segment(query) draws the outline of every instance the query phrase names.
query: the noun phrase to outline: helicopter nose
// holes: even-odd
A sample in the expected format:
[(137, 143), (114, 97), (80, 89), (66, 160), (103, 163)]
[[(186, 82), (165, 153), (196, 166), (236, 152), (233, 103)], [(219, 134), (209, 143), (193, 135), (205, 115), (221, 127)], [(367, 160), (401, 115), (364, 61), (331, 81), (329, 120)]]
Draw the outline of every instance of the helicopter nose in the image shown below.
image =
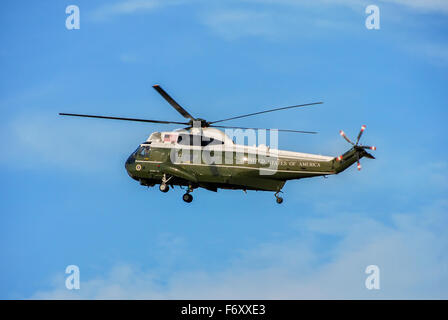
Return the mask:
[(125, 163), (125, 168), (129, 175), (130, 175), (131, 168), (132, 166), (135, 162), (135, 158), (132, 153), (128, 158)]

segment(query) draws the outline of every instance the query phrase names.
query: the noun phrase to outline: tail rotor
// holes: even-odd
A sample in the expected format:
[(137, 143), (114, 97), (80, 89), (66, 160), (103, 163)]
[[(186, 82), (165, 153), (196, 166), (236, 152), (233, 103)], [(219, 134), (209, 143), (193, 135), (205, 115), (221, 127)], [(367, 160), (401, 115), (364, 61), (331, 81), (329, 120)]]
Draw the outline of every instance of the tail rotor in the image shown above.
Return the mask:
[[(360, 156), (364, 156), (370, 159), (375, 159), (375, 157), (371, 154), (366, 151), (367, 150), (376, 150), (376, 146), (372, 146), (360, 145), (359, 142), (366, 128), (366, 125), (362, 125), (361, 129), (356, 139), (356, 142), (354, 143), (347, 137), (343, 130), (340, 130), (340, 134), (347, 142), (351, 144), (356, 151), (357, 167), (358, 171), (360, 171), (362, 167), (360, 161)], [(341, 155), (336, 158), (338, 162), (343, 160), (343, 156)]]

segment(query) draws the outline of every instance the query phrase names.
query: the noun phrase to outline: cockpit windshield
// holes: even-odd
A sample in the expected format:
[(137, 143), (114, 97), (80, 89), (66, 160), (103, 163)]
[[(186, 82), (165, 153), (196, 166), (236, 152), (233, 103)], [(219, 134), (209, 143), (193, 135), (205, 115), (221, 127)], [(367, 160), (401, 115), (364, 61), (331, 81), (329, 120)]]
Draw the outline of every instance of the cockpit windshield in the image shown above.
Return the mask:
[(149, 157), (150, 150), (150, 146), (148, 145), (144, 146), (141, 146), (136, 150), (135, 155), (142, 157), (146, 157), (145, 158)]

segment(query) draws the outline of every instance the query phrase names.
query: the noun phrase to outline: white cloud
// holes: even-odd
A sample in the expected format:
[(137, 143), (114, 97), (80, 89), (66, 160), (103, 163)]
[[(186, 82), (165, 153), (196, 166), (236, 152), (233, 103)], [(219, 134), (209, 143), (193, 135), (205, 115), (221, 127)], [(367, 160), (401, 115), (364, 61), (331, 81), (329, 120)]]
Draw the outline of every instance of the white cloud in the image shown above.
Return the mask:
[(312, 1), (304, 0), (246, 0), (246, 2), (270, 4), (276, 5), (299, 6), (343, 6), (358, 10), (359, 9), (371, 4), (377, 4), (381, 7), (382, 4), (386, 5), (393, 4), (414, 9), (416, 11), (424, 13), (431, 12), (448, 13), (448, 2), (445, 0), (380, 0), (380, 3), (375, 3), (375, 1), (369, 0), (316, 0)]
[[(322, 0), (308, 1), (286, 0), (247, 0), (245, 1), (232, 1), (222, 2), (221, 6), (216, 6), (211, 9), (207, 8), (199, 14), (202, 22), (214, 32), (229, 40), (245, 37), (260, 36), (270, 39), (280, 39), (293, 36), (298, 37), (315, 36), (318, 32), (332, 33), (341, 31), (355, 33), (364, 30), (363, 19), (366, 15), (365, 8), (373, 2), (366, 0)], [(436, 12), (444, 14), (448, 13), (448, 2), (444, 1), (394, 0), (384, 0), (376, 5), (390, 13), (388, 20), (389, 23), (398, 19), (402, 23), (405, 18), (409, 20), (409, 10), (400, 10), (406, 8), (415, 13), (421, 13)], [(336, 7), (342, 10), (335, 11)], [(354, 15), (354, 18), (346, 15)], [(359, 16), (359, 21), (355, 16)]]
[(339, 30), (356, 30), (349, 22), (339, 18), (322, 15), (317, 18), (295, 9), (291, 10), (284, 8), (281, 10), (272, 10), (268, 7), (254, 9), (244, 8), (224, 8), (217, 10), (212, 10), (204, 12), (201, 16), (202, 22), (214, 32), (228, 40), (232, 40), (244, 37), (251, 37), (255, 36), (267, 38), (271, 40), (279, 40), (290, 39), (292, 36), (296, 38), (301, 37), (313, 37), (315, 34), (323, 31), (328, 32), (335, 32)]
[(216, 12), (210, 12), (203, 16), (203, 22), (215, 32), (228, 39), (234, 39), (243, 36), (274, 36), (277, 30), (273, 28), (274, 20), (273, 16), (267, 13), (250, 11), (248, 10), (220, 10)]
[(91, 16), (96, 20), (105, 20), (112, 17), (116, 16), (151, 12), (157, 9), (168, 5), (172, 5), (182, 3), (182, 0), (125, 0), (127, 1), (114, 2), (100, 7), (93, 12)]
[[(228, 15), (227, 11), (236, 11), (243, 4), (261, 4), (270, 6), (270, 9), (282, 7), (298, 8), (302, 7), (318, 7), (325, 8), (337, 6), (350, 8), (356, 11), (360, 11), (372, 2), (368, 0), (316, 0), (312, 1), (304, 0), (255, 0), (237, 1), (232, 0), (220, 2), (223, 15)], [(191, 4), (193, 1), (186, 2), (185, 0), (125, 0), (111, 3), (97, 8), (90, 16), (96, 20), (106, 20), (115, 16), (146, 13), (151, 12), (157, 9), (171, 5), (178, 5), (187, 3)], [(400, 6), (407, 7), (421, 13), (431, 12), (448, 13), (448, 2), (444, 0), (381, 0), (383, 5), (395, 4)], [(210, 2), (203, 0), (196, 0), (194, 2), (206, 8), (210, 7)], [(254, 13), (249, 14), (246, 10), (246, 13), (239, 12), (245, 15), (250, 19)], [(240, 19), (235, 12), (229, 19)], [(219, 19), (218, 15), (211, 14)], [(252, 30), (257, 33), (257, 30)]]
[[(32, 298), (43, 299), (85, 298), (90, 299), (127, 298), (141, 299), (289, 299), (313, 298), (324, 299), (381, 298), (387, 299), (426, 298), (448, 298), (448, 259), (445, 253), (448, 242), (448, 237), (444, 229), (447, 224), (448, 202), (442, 201), (433, 204), (421, 212), (394, 214), (389, 225), (370, 218), (364, 218), (364, 212), (353, 214), (328, 214), (320, 218), (300, 222), (301, 235), (288, 240), (262, 244), (240, 254), (238, 258), (221, 270), (174, 271), (166, 280), (157, 272), (152, 270), (144, 270), (128, 265), (117, 266), (105, 274), (91, 279), (81, 279), (81, 290), (70, 292), (64, 288), (64, 282), (61, 277), (53, 290), (37, 292)], [(369, 292), (363, 284), (366, 278), (365, 267), (371, 264), (379, 265), (381, 273), (381, 290)], [(315, 240), (319, 236), (336, 236), (340, 238), (336, 245), (329, 248), (318, 247)]]
[(380, 0), (385, 3), (390, 3), (402, 5), (424, 13), (429, 12), (435, 12), (447, 14), (448, 12), (448, 2), (445, 0)]

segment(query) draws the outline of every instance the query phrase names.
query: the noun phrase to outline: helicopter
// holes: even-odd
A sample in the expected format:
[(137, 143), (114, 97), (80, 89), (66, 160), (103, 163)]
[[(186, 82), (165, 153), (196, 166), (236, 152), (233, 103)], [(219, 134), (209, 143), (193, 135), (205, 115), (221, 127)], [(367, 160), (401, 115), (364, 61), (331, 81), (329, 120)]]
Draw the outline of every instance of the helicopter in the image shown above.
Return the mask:
[(181, 125), (186, 127), (172, 131), (154, 132), (126, 159), (125, 168), (129, 176), (143, 186), (152, 187), (159, 185), (160, 192), (165, 193), (177, 186), (186, 191), (181, 198), (189, 204), (193, 199), (191, 193), (199, 187), (216, 193), (219, 189), (267, 191), (273, 192), (277, 203), (283, 203), (283, 198), (279, 195), (286, 181), (339, 174), (357, 162), (357, 169), (361, 170), (360, 159), (364, 157), (371, 159), (376, 158), (365, 150), (376, 150), (376, 147), (358, 144), (367, 126), (363, 125), (355, 141), (350, 140), (341, 129), (340, 134), (351, 146), (348, 151), (336, 157), (274, 149), (262, 144), (250, 146), (236, 142), (221, 129), (232, 130), (235, 138), (235, 131), (243, 135), (249, 131), (254, 130), (311, 134), (318, 132), (293, 130), (238, 127), (221, 125), (222, 122), (283, 110), (316, 105), (324, 102), (316, 102), (272, 109), (211, 121), (193, 116), (179, 104), (159, 85), (152, 86), (186, 121), (170, 121), (68, 113), (58, 113), (62, 116), (82, 117), (151, 123)]

